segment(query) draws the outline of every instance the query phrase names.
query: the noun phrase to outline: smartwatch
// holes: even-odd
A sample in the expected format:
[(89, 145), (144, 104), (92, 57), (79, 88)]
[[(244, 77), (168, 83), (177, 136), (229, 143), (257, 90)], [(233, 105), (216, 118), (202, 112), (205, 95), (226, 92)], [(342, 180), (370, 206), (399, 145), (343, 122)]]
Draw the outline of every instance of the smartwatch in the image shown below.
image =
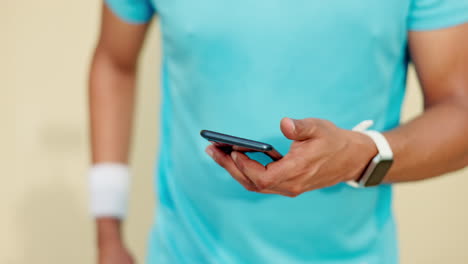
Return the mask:
[(393, 163), (393, 153), (390, 146), (387, 141), (385, 137), (380, 133), (376, 131), (370, 130), (363, 131), (357, 131), (364, 134), (365, 134), (371, 138), (374, 142), (378, 150), (378, 154), (370, 161), (361, 177), (356, 181), (351, 181), (347, 183), (354, 187), (370, 187), (379, 185), (387, 174)]

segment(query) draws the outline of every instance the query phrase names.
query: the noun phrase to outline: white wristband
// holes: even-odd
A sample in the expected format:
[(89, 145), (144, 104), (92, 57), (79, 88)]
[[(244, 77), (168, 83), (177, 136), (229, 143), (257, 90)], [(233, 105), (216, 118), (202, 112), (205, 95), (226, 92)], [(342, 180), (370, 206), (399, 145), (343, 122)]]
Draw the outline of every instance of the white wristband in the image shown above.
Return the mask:
[(92, 215), (97, 218), (102, 217), (113, 217), (121, 219), (125, 217), (128, 205), (128, 197), (130, 181), (130, 171), (128, 166), (124, 164), (114, 163), (99, 163), (92, 166), (89, 171), (90, 202), (91, 212)]

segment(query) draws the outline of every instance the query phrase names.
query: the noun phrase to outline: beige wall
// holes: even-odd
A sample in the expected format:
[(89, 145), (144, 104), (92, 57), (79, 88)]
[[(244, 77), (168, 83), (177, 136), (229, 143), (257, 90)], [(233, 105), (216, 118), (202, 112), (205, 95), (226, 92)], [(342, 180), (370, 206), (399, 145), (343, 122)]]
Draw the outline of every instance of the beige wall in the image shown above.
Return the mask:
[[(29, 263), (41, 264), (58, 263), (79, 264), (92, 262), (95, 252), (93, 245), (93, 227), (87, 212), (86, 180), (85, 176), (88, 159), (87, 148), (86, 72), (97, 29), (99, 0), (70, 1), (50, 0), (41, 1), (3, 0), (0, 10), (0, 121), (0, 164), (2, 168), (0, 190), (0, 263), (10, 264)], [(464, 192), (468, 185), (468, 171), (422, 183), (397, 186), (395, 207), (399, 225), (402, 253), (402, 263), (468, 263), (468, 195)], [(157, 31), (153, 28), (141, 61), (140, 87), (132, 162), (137, 175), (132, 188), (131, 211), (126, 227), (127, 241), (139, 260), (143, 260), (148, 228), (152, 220), (153, 205), (152, 172), (157, 136), (158, 80), (159, 43)], [(410, 82), (410, 95), (405, 107), (405, 116), (409, 117), (418, 114), (421, 104), (417, 86), (412, 75)]]

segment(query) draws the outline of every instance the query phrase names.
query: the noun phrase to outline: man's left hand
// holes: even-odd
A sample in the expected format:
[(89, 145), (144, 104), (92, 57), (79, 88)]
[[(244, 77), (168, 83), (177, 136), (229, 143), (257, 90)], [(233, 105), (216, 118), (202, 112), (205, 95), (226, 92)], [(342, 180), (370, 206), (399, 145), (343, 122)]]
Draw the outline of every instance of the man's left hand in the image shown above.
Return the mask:
[(312, 118), (297, 120), (285, 118), (281, 121), (281, 130), (286, 137), (294, 141), (288, 153), (280, 160), (264, 166), (240, 152), (234, 151), (229, 155), (213, 146), (209, 146), (206, 151), (218, 164), (224, 168), (241, 184), (248, 190), (263, 193), (273, 193), (291, 197), (295, 197), (305, 192), (332, 186), (338, 183), (358, 179), (371, 159), (377, 154), (377, 149), (371, 138), (361, 133), (339, 128), (329, 121)]

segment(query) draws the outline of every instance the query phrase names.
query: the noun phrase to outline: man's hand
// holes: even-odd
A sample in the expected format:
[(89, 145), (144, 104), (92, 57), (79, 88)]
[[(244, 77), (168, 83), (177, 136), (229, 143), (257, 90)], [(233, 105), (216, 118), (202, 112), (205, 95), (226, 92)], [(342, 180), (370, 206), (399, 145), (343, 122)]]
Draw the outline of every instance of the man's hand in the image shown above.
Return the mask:
[(264, 193), (274, 193), (287, 196), (294, 197), (308, 191), (328, 187), (343, 182), (359, 178), (368, 163), (377, 153), (377, 149), (372, 139), (363, 134), (339, 128), (329, 121), (311, 118), (299, 120), (284, 118), (281, 122), (281, 130), (286, 137), (294, 141), (289, 151), (281, 160), (270, 163), (266, 167), (251, 159), (241, 152), (234, 151), (229, 155), (224, 153), (213, 146), (209, 146), (206, 151), (220, 165), (224, 168), (240, 183), (248, 190)]
[(122, 243), (109, 243), (111, 244), (106, 244), (106, 245), (99, 248), (99, 252), (98, 261), (99, 264), (133, 264), (135, 263), (132, 256), (131, 256), (129, 252)]
[(117, 219), (113, 218), (99, 218), (96, 220), (97, 234), (98, 262), (98, 264), (135, 264), (133, 258), (125, 246), (123, 241), (123, 237), (121, 231), (121, 221)]
[(111, 244), (107, 245), (102, 248), (99, 249), (99, 258), (98, 263), (101, 264), (133, 264), (135, 263), (132, 256), (130, 255), (129, 251), (125, 248), (123, 244), (119, 243), (115, 244)]

